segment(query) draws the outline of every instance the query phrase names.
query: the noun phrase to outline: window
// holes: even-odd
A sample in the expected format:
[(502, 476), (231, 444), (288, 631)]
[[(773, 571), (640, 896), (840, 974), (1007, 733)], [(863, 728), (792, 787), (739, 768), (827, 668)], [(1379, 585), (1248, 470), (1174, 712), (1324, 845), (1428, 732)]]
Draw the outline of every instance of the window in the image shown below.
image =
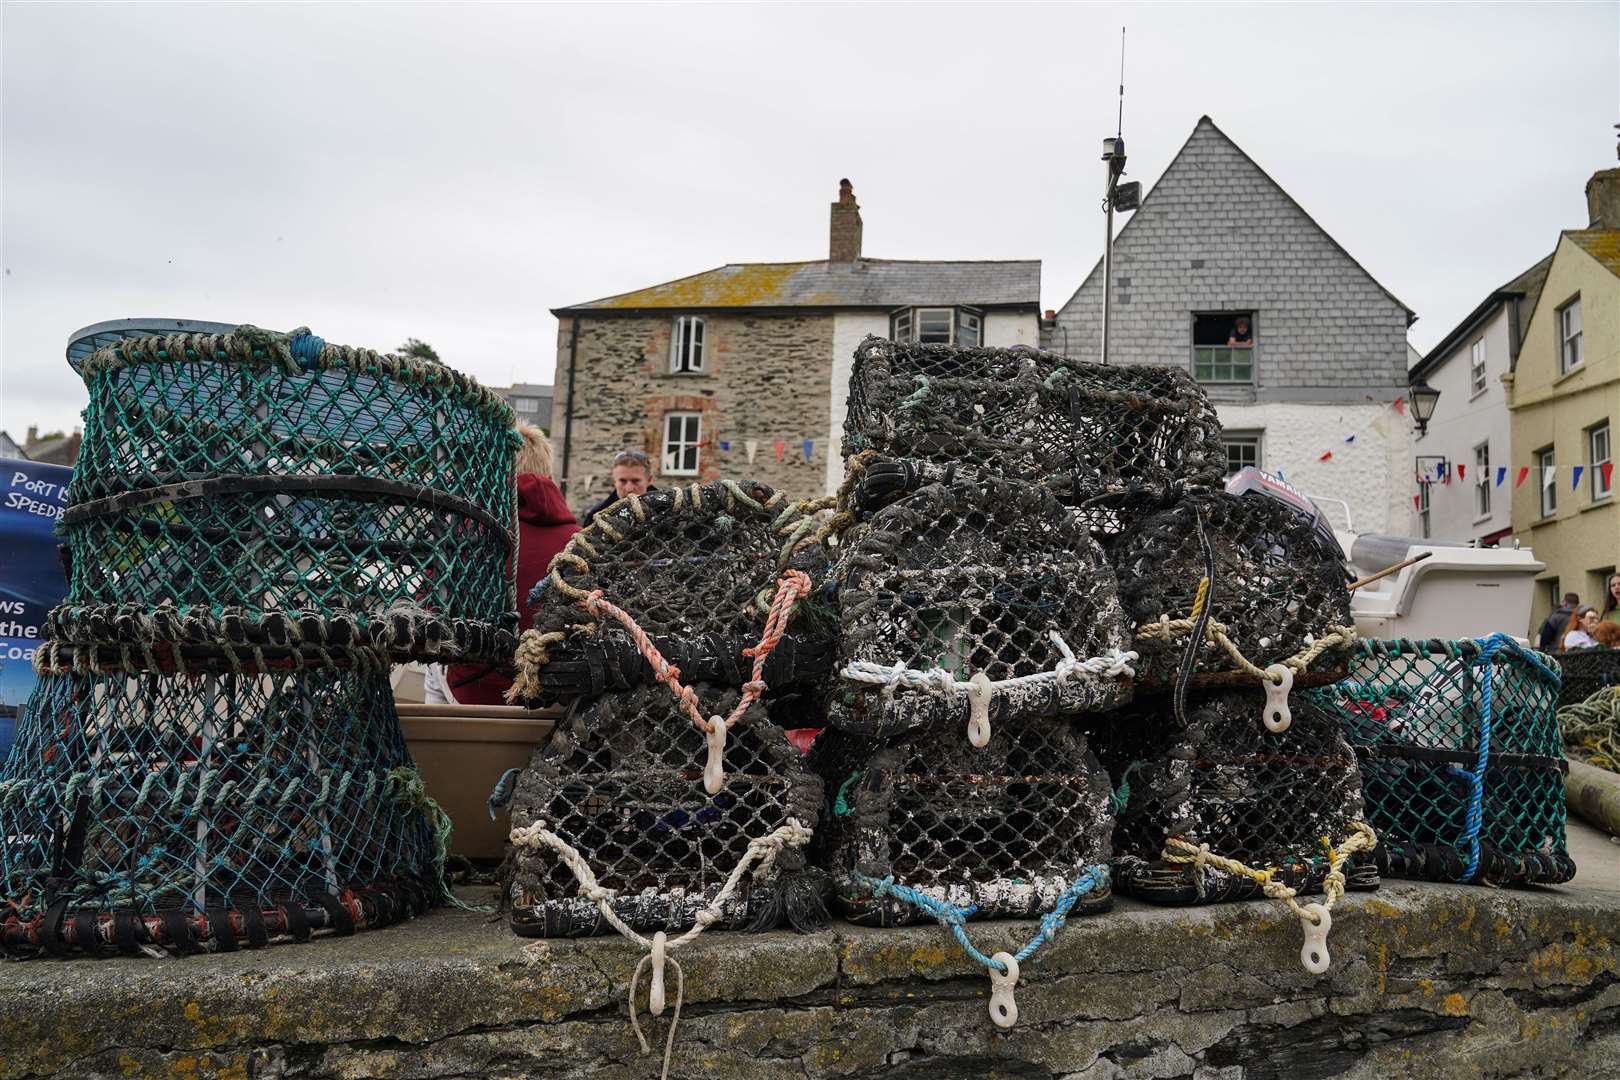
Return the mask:
[(1535, 459), (1539, 475), (1540, 489), (1540, 513), (1543, 518), (1555, 516), (1557, 508), (1557, 491), (1554, 473), (1556, 463), (1554, 450), (1550, 447), (1536, 452)]
[(893, 316), (891, 338), (897, 343), (909, 343), (912, 339), (912, 317), (910, 309), (905, 309)]
[(1206, 383), (1252, 383), (1256, 328), (1253, 312), (1226, 312), (1224, 313), (1194, 314), (1193, 337), (1193, 373), (1198, 381)]
[(513, 397), (510, 401), (511, 406), (514, 411), (520, 414), (528, 415), (537, 413), (539, 409), (539, 399), (532, 397)]
[(1490, 460), (1488, 442), (1475, 447), (1474, 453), (1476, 518), (1487, 518), (1491, 513)]
[(699, 373), (703, 372), (704, 358), (705, 324), (703, 318), (696, 316), (681, 316), (675, 319), (672, 340), (670, 369), (672, 373)]
[(981, 344), (982, 332), (982, 320), (978, 314), (963, 310), (958, 312), (957, 321), (956, 344), (963, 347), (977, 347)]
[(1225, 476), (1230, 477), (1245, 467), (1251, 466), (1261, 468), (1260, 447), (1261, 438), (1259, 433), (1245, 433), (1225, 432), (1222, 436), (1226, 462)]
[(1559, 319), (1561, 346), (1561, 372), (1571, 371), (1582, 364), (1584, 357), (1582, 349), (1582, 319), (1580, 299), (1579, 295), (1559, 310)]
[(1471, 395), (1476, 396), (1485, 392), (1487, 388), (1486, 359), (1485, 343), (1482, 338), (1471, 346), (1471, 354), (1470, 371), (1471, 377)]
[(920, 343), (934, 343), (951, 344), (952, 338), (953, 310), (948, 309), (919, 309), (916, 313), (916, 341)]
[(1612, 478), (1612, 469), (1605, 475), (1604, 465), (1612, 463), (1611, 427), (1607, 421), (1587, 430), (1587, 436), (1589, 459), (1589, 468), (1592, 474), (1592, 497), (1594, 501), (1610, 497), (1613, 493)]
[(1431, 483), (1427, 480), (1421, 480), (1419, 484), (1419, 500), (1418, 504), (1419, 532), (1420, 537), (1426, 539), (1431, 537), (1430, 493)]
[(701, 439), (701, 415), (697, 413), (668, 413), (665, 417), (665, 432), (661, 470), (661, 474), (667, 476), (697, 475), (699, 471), (699, 450)]

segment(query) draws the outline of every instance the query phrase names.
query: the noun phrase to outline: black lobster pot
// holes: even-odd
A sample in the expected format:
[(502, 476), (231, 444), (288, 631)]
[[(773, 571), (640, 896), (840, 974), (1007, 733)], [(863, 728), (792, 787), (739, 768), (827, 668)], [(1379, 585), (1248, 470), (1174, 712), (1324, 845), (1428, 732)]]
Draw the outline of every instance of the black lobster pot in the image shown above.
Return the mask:
[[(930, 918), (916, 907), (888, 897), (874, 899), (872, 884), (887, 879), (957, 908), (974, 907), (978, 918), (1019, 918), (1048, 913), (1080, 875), (1108, 863), (1113, 820), (1108, 779), (1077, 729), (1064, 718), (1026, 720), (997, 728), (986, 747), (975, 750), (952, 733), (921, 729), (885, 747), (870, 737), (833, 730), (824, 731), (810, 752), (810, 763), (825, 779), (830, 806), (816, 841), (817, 861), (832, 869), (835, 911), (853, 923), (872, 926), (900, 926)], [(1081, 897), (1073, 913), (1103, 912), (1112, 906), (1112, 893), (1105, 883)]]
[[(1123, 665), (1130, 640), (1111, 570), (1078, 516), (1042, 486), (991, 476), (980, 481), (930, 485), (880, 510), (847, 536), (834, 571), (841, 629), (838, 666), (842, 678), (828, 702), (828, 723), (845, 730), (888, 736), (924, 727), (961, 732), (970, 720), (971, 701), (960, 685), (981, 674), (992, 682), (1027, 681), (995, 687), (987, 708), (991, 727), (1028, 718), (1111, 708), (1129, 699), (1132, 687), (1127, 665), (1099, 671), (1076, 670), (1063, 679), (1047, 678), (1065, 658), (1054, 635), (1080, 660), (1113, 656)], [(882, 682), (897, 664), (906, 671), (909, 681)], [(917, 677), (929, 671), (937, 681), (918, 683)], [(949, 675), (950, 687), (936, 684)]]
[(1048, 485), (1069, 505), (1100, 501), (1112, 506), (1160, 505), (1187, 490), (1213, 490), (1222, 480), (1224, 461), (1218, 419), (1202, 388), (1183, 369), (1157, 365), (1100, 365), (1030, 348), (974, 348), (899, 343), (870, 336), (855, 350), (842, 448), (847, 458), (866, 451), (928, 465), (917, 474), (921, 484), (946, 480), (945, 469), (955, 466)]
[[(1186, 904), (1245, 899), (1262, 895), (1254, 880), (1206, 865), (1201, 878), (1190, 866), (1164, 860), (1167, 840), (1173, 836), (1258, 870), (1279, 868), (1278, 880), (1302, 893), (1320, 892), (1329, 865), (1322, 839), (1341, 844), (1362, 817), (1361, 778), (1354, 755), (1333, 719), (1296, 712), (1291, 728), (1278, 735), (1265, 730), (1247, 694), (1223, 691), (1205, 694), (1189, 705), (1186, 725), (1176, 723), (1167, 699), (1143, 699), (1116, 713), (1083, 718), (1093, 746), (1112, 778), (1118, 817), (1114, 835), (1115, 883), (1122, 892), (1160, 904)], [(1379, 880), (1370, 856), (1359, 853), (1345, 869), (1348, 888), (1375, 889)]]
[(1594, 694), (1607, 687), (1620, 685), (1620, 648), (1600, 647), (1573, 650), (1559, 654), (1558, 661), (1562, 676), (1562, 683), (1557, 702), (1558, 709), (1584, 702)]
[[(1319, 641), (1332, 641), (1293, 674), (1293, 686), (1303, 688), (1342, 678), (1354, 635), (1344, 557), (1331, 533), (1285, 502), (1258, 491), (1239, 495), (1220, 493), (1188, 496), (1171, 507), (1141, 519), (1120, 536), (1112, 551), (1123, 605), (1136, 633), (1138, 689), (1166, 688), (1175, 681), (1194, 628), (1176, 627), (1167, 635), (1152, 625), (1192, 618), (1201, 580), (1211, 577), (1207, 605), (1209, 619), (1220, 625), (1236, 649), (1260, 670), (1299, 657)], [(1257, 678), (1238, 665), (1224, 646), (1206, 638), (1197, 649), (1189, 685), (1197, 687), (1257, 685)]]
[(1482, 641), (1367, 641), (1357, 647), (1349, 679), (1304, 695), (1304, 712), (1317, 723), (1335, 723), (1343, 729), (1360, 761), (1369, 821), (1381, 838), (1375, 853), (1380, 870), (1393, 876), (1500, 885), (1555, 884), (1571, 880), (1576, 869), (1566, 847), (1565, 758), (1554, 704), (1560, 686), (1556, 663), (1501, 634)]
[[(757, 701), (729, 732), (723, 757), (726, 782), (711, 796), (704, 786), (705, 740), (662, 686), (612, 693), (573, 709), (520, 776), (510, 810), (514, 831), (541, 821), (581, 854), (602, 887), (614, 890), (613, 910), (628, 926), (643, 931), (686, 929), (715, 898), (753, 841), (795, 820), (814, 830), (823, 798), (822, 783)], [(579, 895), (577, 877), (552, 851), (517, 848), (510, 869), (511, 926), (517, 934), (533, 937), (580, 937), (613, 932), (594, 902)], [(824, 916), (825, 874), (806, 868), (804, 848), (787, 848), (763, 877), (746, 874), (714, 926), (721, 929), (769, 929), (786, 920), (799, 929), (815, 928)], [(704, 704), (725, 715), (739, 702), (738, 690), (699, 684), (694, 687)]]

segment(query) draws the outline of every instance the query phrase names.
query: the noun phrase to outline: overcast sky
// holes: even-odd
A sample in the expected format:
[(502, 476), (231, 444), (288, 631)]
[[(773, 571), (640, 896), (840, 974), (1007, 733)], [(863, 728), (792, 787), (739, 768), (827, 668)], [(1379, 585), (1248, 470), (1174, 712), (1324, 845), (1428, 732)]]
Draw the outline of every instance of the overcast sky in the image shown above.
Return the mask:
[(448, 362), (491, 384), (553, 380), (556, 307), (656, 283), (728, 262), (825, 258), (828, 210), (840, 177), (851, 177), (864, 214), (866, 255), (895, 258), (1042, 258), (1044, 307), (1061, 306), (1101, 253), (1099, 140), (1114, 129), (1119, 27), (1129, 25), (1125, 117), (1130, 176), (1151, 184), (1206, 112), (1387, 287), (1421, 315), (1411, 341), (1425, 350), (1490, 291), (1552, 249), (1559, 229), (1586, 225), (1582, 185), (1593, 170), (1614, 166), (1620, 99), (1620, 5), (1588, 4), (1385, 6), (474, 5), (4, 4), (0, 428), (71, 427), (85, 398), (62, 353), (72, 330), (103, 319), (156, 314), (287, 329), (305, 323), (330, 340), (390, 349), (411, 335), (431, 342)]

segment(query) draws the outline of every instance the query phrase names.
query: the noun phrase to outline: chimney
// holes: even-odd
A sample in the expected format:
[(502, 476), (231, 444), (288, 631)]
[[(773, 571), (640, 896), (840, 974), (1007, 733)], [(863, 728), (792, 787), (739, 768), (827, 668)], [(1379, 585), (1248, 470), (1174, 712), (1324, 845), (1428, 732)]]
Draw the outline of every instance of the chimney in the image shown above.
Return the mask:
[(862, 222), (851, 184), (848, 179), (841, 179), (838, 201), (831, 204), (829, 262), (853, 262), (860, 259), (862, 250)]
[(1587, 183), (1585, 190), (1588, 205), (1590, 228), (1599, 229), (1620, 229), (1620, 168), (1596, 171)]
[(30, 425), (27, 429), (25, 445), (30, 445), (38, 442), (38, 429), (37, 425)]

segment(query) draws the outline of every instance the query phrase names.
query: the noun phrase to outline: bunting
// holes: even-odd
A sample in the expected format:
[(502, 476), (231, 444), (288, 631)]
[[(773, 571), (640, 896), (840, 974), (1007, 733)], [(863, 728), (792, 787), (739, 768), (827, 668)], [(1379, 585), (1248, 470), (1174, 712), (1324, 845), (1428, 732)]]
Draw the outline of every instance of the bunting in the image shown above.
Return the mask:
[(1578, 490), (1581, 478), (1585, 468), (1585, 465), (1574, 465), (1572, 468), (1571, 491)]

